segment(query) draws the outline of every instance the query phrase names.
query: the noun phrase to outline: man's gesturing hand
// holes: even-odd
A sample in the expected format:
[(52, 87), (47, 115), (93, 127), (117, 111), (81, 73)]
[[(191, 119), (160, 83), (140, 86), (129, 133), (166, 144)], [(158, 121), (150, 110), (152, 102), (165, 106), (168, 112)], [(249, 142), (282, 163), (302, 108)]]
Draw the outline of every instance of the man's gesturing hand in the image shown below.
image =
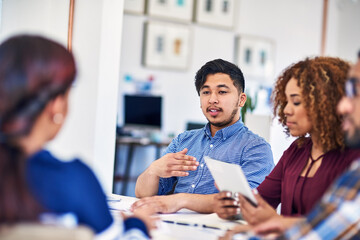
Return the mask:
[(195, 157), (190, 156), (186, 155), (188, 149), (186, 148), (181, 151), (176, 153), (169, 153), (155, 161), (150, 165), (150, 173), (159, 177), (166, 178), (175, 176), (180, 177), (187, 176), (190, 174), (186, 171), (192, 171), (196, 170), (199, 163), (197, 162)]

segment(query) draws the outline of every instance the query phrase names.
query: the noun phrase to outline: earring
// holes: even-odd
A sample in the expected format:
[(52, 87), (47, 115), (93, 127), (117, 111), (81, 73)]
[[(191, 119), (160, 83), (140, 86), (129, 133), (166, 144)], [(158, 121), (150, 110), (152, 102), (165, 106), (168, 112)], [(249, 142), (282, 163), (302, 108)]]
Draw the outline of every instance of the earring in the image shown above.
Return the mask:
[(57, 113), (55, 114), (54, 114), (53, 118), (53, 122), (58, 125), (62, 124), (64, 120), (64, 117), (62, 113)]

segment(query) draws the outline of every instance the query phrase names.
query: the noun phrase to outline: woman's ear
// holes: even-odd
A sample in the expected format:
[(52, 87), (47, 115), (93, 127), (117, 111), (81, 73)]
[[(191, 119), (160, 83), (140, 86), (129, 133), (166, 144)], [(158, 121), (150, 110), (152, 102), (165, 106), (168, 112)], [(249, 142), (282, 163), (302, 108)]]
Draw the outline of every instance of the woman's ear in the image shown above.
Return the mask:
[(52, 122), (53, 122), (56, 124), (61, 124), (64, 122), (67, 112), (67, 94), (60, 94), (48, 103), (46, 109)]
[(245, 93), (241, 93), (240, 96), (239, 107), (243, 107), (245, 104), (247, 97)]

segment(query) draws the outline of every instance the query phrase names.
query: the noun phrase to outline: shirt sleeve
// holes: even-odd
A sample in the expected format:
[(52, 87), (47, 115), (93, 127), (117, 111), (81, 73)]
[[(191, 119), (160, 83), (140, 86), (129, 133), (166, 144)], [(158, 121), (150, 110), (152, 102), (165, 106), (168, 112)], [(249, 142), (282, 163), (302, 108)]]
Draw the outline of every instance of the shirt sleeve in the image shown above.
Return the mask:
[(250, 143), (244, 150), (244, 154), (242, 158), (243, 159), (240, 164), (243, 171), (248, 181), (251, 188), (256, 188), (272, 170), (274, 166), (273, 158), (271, 149), (269, 144), (262, 140), (257, 140)]
[(67, 188), (69, 209), (72, 209), (77, 215), (79, 223), (90, 226), (98, 233), (102, 232), (112, 224), (113, 220), (107, 205), (106, 197), (94, 173), (84, 164), (77, 160), (73, 164), (72, 168), (67, 168), (73, 172), (66, 175), (72, 177), (68, 179), (68, 186)]
[[(177, 177), (171, 177), (169, 178), (160, 178), (159, 180), (158, 195), (165, 195), (169, 193), (173, 188), (177, 181)], [(169, 153), (175, 153), (179, 151), (181, 151), (177, 149), (178, 142), (179, 140), (179, 136), (175, 137), (166, 149), (163, 154), (163, 156)]]
[(143, 222), (139, 219), (134, 217), (130, 217), (124, 221), (124, 226), (125, 232), (127, 232), (133, 229), (137, 229), (142, 231), (148, 238), (149, 236), (149, 234), (146, 227), (145, 223)]

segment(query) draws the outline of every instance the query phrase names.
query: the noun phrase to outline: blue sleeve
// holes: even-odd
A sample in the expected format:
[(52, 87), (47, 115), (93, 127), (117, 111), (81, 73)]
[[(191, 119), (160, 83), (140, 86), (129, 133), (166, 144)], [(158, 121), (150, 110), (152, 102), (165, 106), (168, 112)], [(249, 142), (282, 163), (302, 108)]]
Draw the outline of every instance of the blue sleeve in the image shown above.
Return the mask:
[(268, 143), (261, 139), (255, 139), (249, 143), (244, 150), (244, 154), (240, 164), (243, 171), (248, 181), (251, 188), (256, 188), (265, 178), (272, 170), (274, 167), (273, 157), (271, 149)]
[(124, 222), (124, 228), (125, 232), (130, 230), (134, 228), (141, 230), (146, 236), (150, 237), (149, 232), (148, 232), (145, 224), (140, 219), (133, 217), (129, 217), (131, 218), (127, 218)]
[[(159, 180), (158, 195), (165, 195), (169, 193), (173, 188), (174, 185), (177, 181), (177, 177), (173, 177), (169, 178), (160, 178)], [(173, 139), (171, 143), (169, 145), (164, 152), (163, 156), (169, 153), (175, 153), (181, 150), (176, 149), (178, 144), (177, 144), (179, 140), (179, 136), (177, 136), (177, 137)]]
[(97, 179), (92, 171), (84, 164), (79, 161), (74, 161), (72, 167), (68, 169), (68, 175), (67, 188), (68, 199), (67, 203), (69, 204), (68, 208), (73, 210), (73, 211), (78, 217), (79, 224), (84, 224), (90, 226), (97, 233), (102, 232), (112, 224), (113, 220), (107, 204), (106, 197)]

